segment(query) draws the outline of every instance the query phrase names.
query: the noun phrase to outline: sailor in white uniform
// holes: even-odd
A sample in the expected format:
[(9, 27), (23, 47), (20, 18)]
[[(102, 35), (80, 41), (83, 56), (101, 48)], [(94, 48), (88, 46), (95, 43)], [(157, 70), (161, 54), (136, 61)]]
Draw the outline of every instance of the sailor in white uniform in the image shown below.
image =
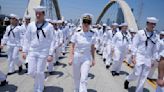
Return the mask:
[(96, 43), (96, 50), (98, 51), (95, 51), (99, 54), (101, 46), (101, 38), (103, 34), (103, 32), (100, 24), (96, 25), (98, 26), (96, 32), (95, 31)]
[[(28, 25), (27, 30), (25, 34), (22, 57), (25, 59), (27, 56), (28, 64), (28, 73), (34, 80), (34, 92), (43, 92), (44, 86), (44, 82), (45, 76), (44, 72), (45, 72), (46, 63), (47, 61), (50, 62), (53, 60), (53, 55), (55, 47), (55, 37), (53, 25), (52, 25), (46, 21), (45, 20), (45, 10), (46, 8), (42, 6), (37, 6), (39, 7), (34, 8), (36, 15), (36, 21), (34, 22), (32, 22)], [(27, 54), (28, 52), (28, 56)]]
[(1, 47), (2, 49), (4, 45), (7, 45), (8, 62), (8, 75), (10, 75), (14, 73), (15, 73), (15, 63), (19, 68), (19, 74), (22, 70), (22, 63), (19, 59), (19, 51), (21, 48), (21, 29), (19, 25), (18, 27), (18, 19), (19, 19), (17, 15), (13, 14), (10, 14), (10, 23), (11, 23), (8, 27), (7, 25), (6, 31), (3, 37), (1, 45)]
[(133, 48), (132, 52), (133, 52), (132, 58), (132, 62), (136, 65), (135, 66), (132, 73), (128, 76), (127, 77), (125, 82), (124, 83), (124, 88), (127, 89), (128, 89), (129, 82), (137, 79), (137, 78), (139, 79), (138, 82), (136, 89), (136, 91), (134, 92), (143, 92), (143, 90), (144, 84), (146, 80), (153, 63), (153, 62), (155, 58), (155, 54), (157, 51), (156, 46), (157, 38), (156, 31), (155, 33), (154, 29), (158, 20), (154, 17), (148, 17), (147, 20), (147, 27), (145, 29), (141, 30), (138, 31), (134, 38), (133, 43)]
[(128, 52), (126, 58), (126, 59), (128, 66), (133, 67), (132, 62), (132, 58), (131, 60), (132, 55), (132, 51), (133, 47), (132, 49), (133, 45), (133, 39), (136, 33), (136, 31), (132, 28), (129, 29), (131, 36), (131, 42), (128, 47)]
[(103, 28), (104, 32), (103, 36), (102, 40), (103, 38), (102, 45), (103, 43), (102, 50), (102, 56), (104, 63), (106, 61), (107, 55), (107, 47), (106, 49), (107, 45), (107, 43), (106, 45), (108, 38), (107, 34), (109, 30), (109, 28), (107, 31), (107, 27), (110, 28), (106, 25), (108, 24), (103, 24)]
[(112, 64), (113, 59), (112, 55), (113, 57), (112, 53), (112, 49), (111, 51), (112, 47), (112, 40), (115, 35), (117, 31), (118, 25), (117, 23), (113, 23), (111, 26), (111, 30), (109, 30), (107, 34), (108, 38), (107, 43), (107, 49), (108, 53), (107, 54), (107, 58), (106, 62), (105, 62), (107, 70)]
[[(21, 36), (21, 47), (23, 47), (24, 37), (25, 34), (27, 30), (27, 27), (31, 20), (31, 17), (28, 15), (26, 15), (25, 18), (25, 22), (21, 27), (21, 33), (22, 31)], [(28, 67), (28, 62), (29, 61), (25, 60), (25, 65), (27, 70), (26, 71), (27, 73)]]
[(78, 32), (77, 32), (72, 36), (71, 41), (72, 43), (71, 48), (70, 59), (69, 64), (72, 65), (73, 63), (73, 76), (75, 88), (74, 87), (74, 92), (87, 92), (87, 85), (88, 75), (90, 68), (90, 67), (95, 65), (95, 57), (94, 55), (95, 51), (95, 47), (94, 45), (96, 41), (95, 40), (94, 33), (90, 30), (90, 26), (92, 22), (92, 18), (90, 14), (86, 13), (88, 14), (84, 14), (82, 18), (82, 29)]
[(129, 46), (131, 39), (129, 38), (131, 38), (130, 34), (128, 30), (128, 26), (127, 23), (122, 23), (120, 27), (121, 27), (121, 30), (115, 34), (115, 35), (112, 40), (112, 46), (113, 44), (112, 49), (112, 53), (114, 54), (113, 57), (114, 63), (113, 61), (111, 72), (113, 76), (118, 75), (119, 75), (121, 68), (123, 62), (126, 56), (128, 48), (128, 44)]

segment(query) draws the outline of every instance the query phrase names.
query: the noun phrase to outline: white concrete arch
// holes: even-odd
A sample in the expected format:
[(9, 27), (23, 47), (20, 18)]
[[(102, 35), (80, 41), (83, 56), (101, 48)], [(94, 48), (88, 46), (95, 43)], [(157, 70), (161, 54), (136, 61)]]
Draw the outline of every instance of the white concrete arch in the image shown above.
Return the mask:
[(118, 3), (123, 12), (124, 18), (126, 23), (128, 24), (129, 28), (133, 28), (134, 30), (132, 31), (137, 32), (138, 30), (138, 29), (136, 21), (134, 16), (132, 12), (130, 7), (129, 6), (125, 1), (126, 0), (111, 0), (104, 8), (97, 20), (96, 24), (98, 24), (101, 20), (104, 15), (107, 11), (113, 4)]
[[(42, 0), (29, 0), (28, 7), (27, 7), (24, 15), (30, 15), (31, 16), (31, 20), (34, 21), (35, 19), (35, 10), (34, 12), (33, 8), (40, 5)], [(52, 0), (52, 2), (54, 5), (57, 19), (60, 20), (61, 19), (61, 15), (60, 10), (58, 5), (58, 1), (56, 0)]]

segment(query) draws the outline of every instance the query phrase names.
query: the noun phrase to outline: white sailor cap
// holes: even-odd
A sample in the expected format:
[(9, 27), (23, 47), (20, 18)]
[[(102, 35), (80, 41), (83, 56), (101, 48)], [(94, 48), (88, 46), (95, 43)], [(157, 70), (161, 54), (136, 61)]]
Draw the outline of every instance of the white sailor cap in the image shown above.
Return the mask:
[(111, 30), (111, 27), (109, 26), (107, 26), (107, 30)]
[(161, 31), (160, 34), (163, 35), (164, 35), (164, 31)]
[(64, 21), (65, 24), (69, 23), (67, 22), (69, 21)]
[(6, 17), (5, 16), (4, 21), (9, 21), (9, 19), (10, 18)]
[(120, 27), (127, 26), (129, 25), (126, 23), (121, 23), (123, 24), (119, 25)]
[(58, 21), (56, 20), (52, 20), (52, 23), (58, 23)]
[(57, 23), (61, 23), (60, 24), (64, 22), (63, 20), (58, 20)]
[(46, 11), (46, 7), (42, 6), (38, 6), (34, 8), (35, 12), (45, 12)]
[(159, 20), (157, 18), (153, 17), (147, 17), (147, 22), (154, 23), (156, 24)]
[(51, 22), (51, 19), (47, 19), (49, 18), (45, 19), (47, 22)]
[(112, 26), (118, 26), (118, 23), (113, 23)]
[(136, 32), (133, 28), (129, 28), (129, 31), (133, 33), (137, 33)]
[(18, 20), (19, 20), (19, 17), (18, 16), (14, 14), (10, 14), (10, 18), (14, 18)]
[(91, 20), (93, 19), (93, 15), (89, 13), (85, 13), (82, 15), (82, 19), (86, 19)]
[(26, 16), (23, 18), (27, 19), (31, 19), (32, 18), (28, 15), (24, 15)]
[(106, 22), (105, 24), (104, 22), (103, 26), (107, 26)]

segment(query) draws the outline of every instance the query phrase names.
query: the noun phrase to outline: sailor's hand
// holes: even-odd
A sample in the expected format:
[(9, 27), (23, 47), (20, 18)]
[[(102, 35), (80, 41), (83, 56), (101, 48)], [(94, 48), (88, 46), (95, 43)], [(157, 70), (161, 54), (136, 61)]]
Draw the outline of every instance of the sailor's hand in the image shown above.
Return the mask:
[(53, 60), (53, 56), (51, 55), (49, 55), (47, 59), (48, 62), (51, 62)]
[(96, 63), (95, 60), (93, 60), (91, 66), (91, 67), (95, 66)]
[(160, 87), (164, 87), (164, 80), (158, 79), (157, 78), (157, 83)]
[(68, 64), (71, 66), (73, 62), (72, 58), (71, 60), (69, 60)]
[(3, 49), (4, 46), (2, 45), (0, 45), (0, 49)]
[(133, 55), (132, 57), (132, 62), (135, 66), (136, 63), (136, 59)]

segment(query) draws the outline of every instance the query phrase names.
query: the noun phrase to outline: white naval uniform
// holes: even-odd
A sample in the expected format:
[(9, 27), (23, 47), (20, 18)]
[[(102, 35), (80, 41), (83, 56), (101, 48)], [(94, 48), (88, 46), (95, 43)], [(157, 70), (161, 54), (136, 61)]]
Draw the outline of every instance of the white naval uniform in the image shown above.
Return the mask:
[(70, 27), (66, 26), (62, 29), (63, 33), (63, 41), (62, 52), (65, 53), (66, 51), (67, 42), (69, 41), (67, 41), (68, 39), (67, 40), (68, 36), (69, 28)]
[[(139, 32), (135, 35), (133, 42), (133, 51), (132, 49), (133, 55), (137, 56), (136, 57), (136, 62), (133, 72), (128, 76), (127, 76), (126, 80), (128, 81), (132, 81), (137, 79), (139, 76), (138, 84), (136, 88), (136, 91), (134, 92), (143, 92), (143, 87), (148, 75), (151, 68), (152, 62), (155, 56), (155, 54), (154, 54), (156, 51), (156, 46), (155, 42), (157, 41), (156, 33), (154, 32), (147, 32), (144, 28), (144, 30), (137, 31)], [(149, 37), (151, 38), (147, 40), (147, 37)], [(147, 47), (146, 45), (147, 43)]]
[(3, 37), (1, 45), (2, 43), (2, 45), (6, 44), (7, 46), (8, 62), (8, 73), (13, 73), (15, 70), (15, 66), (14, 68), (15, 64), (19, 67), (20, 66), (21, 66), (22, 63), (19, 59), (19, 50), (21, 46), (20, 42), (21, 38), (21, 33), (20, 26), (17, 26), (15, 27), (11, 25), (9, 25), (8, 27), (7, 25), (6, 31)]
[(52, 72), (53, 71), (53, 67), (57, 60), (58, 62), (59, 58), (59, 57), (61, 53), (61, 48), (63, 41), (63, 35), (60, 29), (55, 30), (57, 29), (54, 30), (56, 43), (55, 44), (55, 50), (53, 62), (48, 62), (48, 66), (47, 67), (49, 72)]
[(61, 57), (62, 47), (64, 43), (63, 44), (64, 40), (64, 36), (63, 33), (61, 29), (58, 29), (58, 31), (56, 33), (58, 41), (58, 46), (56, 50), (56, 54), (55, 57), (56, 61), (60, 61), (59, 60), (60, 55)]
[[(24, 37), (27, 30), (27, 26), (29, 25), (23, 24), (21, 27), (21, 47), (23, 48), (24, 41)], [(26, 61), (25, 59), (25, 63), (28, 63), (27, 59)]]
[[(26, 32), (24, 41), (23, 52), (28, 53), (27, 58), (29, 67), (28, 68), (28, 74), (32, 77), (33, 77), (35, 82), (34, 87), (34, 91), (37, 92), (42, 92), (44, 88), (44, 80), (45, 76), (44, 73), (47, 60), (48, 55), (53, 55), (55, 43), (55, 39), (54, 30), (53, 26), (49, 23), (47, 22), (45, 22), (44, 26), (43, 24), (44, 23), (36, 25), (35, 22), (31, 22), (28, 27)], [(43, 25), (43, 27), (42, 28), (37, 30), (37, 27), (41, 27)]]
[(21, 28), (21, 46), (23, 46), (23, 45), (24, 39), (23, 41), (24, 37), (25, 33), (26, 33), (27, 27), (28, 25), (23, 24), (20, 28)]
[(127, 30), (126, 33), (126, 34), (121, 31), (120, 31), (116, 33), (112, 40), (112, 45), (113, 45), (112, 49), (114, 49), (114, 53), (113, 58), (114, 61), (112, 65), (112, 69), (110, 70), (117, 72), (115, 73), (120, 73), (121, 68), (122, 64), (122, 63), (124, 60), (126, 56), (128, 47), (131, 42), (130, 43), (131, 39), (129, 38), (131, 38), (130, 34)]
[(133, 43), (133, 38), (131, 36), (131, 42), (128, 47), (128, 51), (126, 55), (126, 60), (129, 65), (132, 63), (132, 58), (131, 60), (132, 55)]
[(90, 32), (86, 32), (80, 31), (81, 32), (77, 32), (72, 36), (71, 41), (71, 42), (75, 44), (74, 52), (73, 67), (73, 75), (75, 87), (75, 92), (87, 92), (87, 84), (88, 74), (89, 72), (92, 59), (91, 50), (91, 46), (96, 42), (94, 38), (94, 33), (89, 31)]
[(103, 34), (103, 33), (102, 29), (97, 29), (96, 34), (95, 32), (96, 38), (96, 50), (99, 51), (100, 51), (101, 45), (101, 38)]
[(106, 31), (106, 30), (101, 29), (100, 34), (100, 50), (99, 54), (103, 54), (104, 44), (104, 37), (107, 37), (105, 36), (104, 35)]
[(103, 37), (103, 48), (102, 46), (103, 50), (102, 48), (103, 53), (103, 57), (102, 55), (103, 59), (107, 59), (107, 55), (108, 51), (107, 50), (107, 46), (108, 34), (107, 34), (109, 30), (107, 31), (105, 31)]
[(112, 45), (112, 40), (116, 33), (117, 33), (116, 29), (115, 31), (111, 30), (109, 30), (107, 34), (108, 37), (107, 42), (107, 49), (108, 53), (107, 54), (107, 58), (105, 63), (107, 64), (105, 65), (110, 65), (112, 62), (113, 57), (112, 56), (112, 51), (111, 53), (112, 49), (113, 46)]

